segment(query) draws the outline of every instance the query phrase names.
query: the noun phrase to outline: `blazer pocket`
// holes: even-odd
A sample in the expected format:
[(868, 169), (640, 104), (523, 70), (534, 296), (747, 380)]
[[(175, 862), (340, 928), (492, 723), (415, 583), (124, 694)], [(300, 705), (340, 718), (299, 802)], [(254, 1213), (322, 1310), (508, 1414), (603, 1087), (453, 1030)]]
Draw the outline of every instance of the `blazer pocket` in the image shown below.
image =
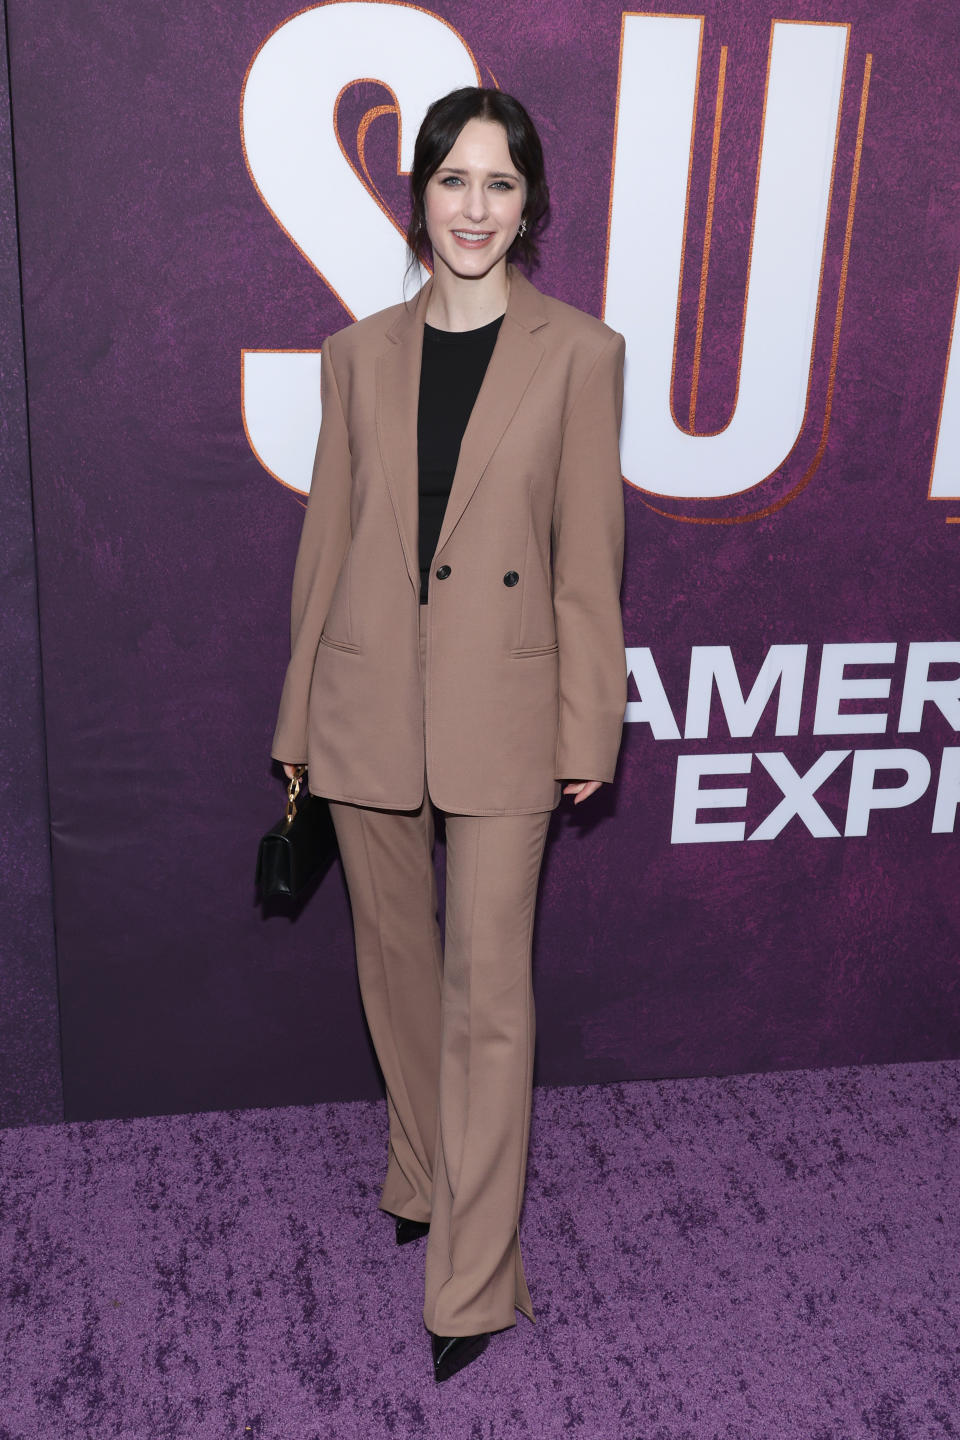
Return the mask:
[(549, 644), (531, 647), (516, 648), (508, 651), (509, 658), (523, 658), (532, 656), (547, 655), (557, 652), (559, 642), (555, 641)]
[(346, 651), (350, 653), (361, 653), (361, 646), (343, 641), (333, 639), (322, 632), (320, 638), (320, 644), (339, 650)]

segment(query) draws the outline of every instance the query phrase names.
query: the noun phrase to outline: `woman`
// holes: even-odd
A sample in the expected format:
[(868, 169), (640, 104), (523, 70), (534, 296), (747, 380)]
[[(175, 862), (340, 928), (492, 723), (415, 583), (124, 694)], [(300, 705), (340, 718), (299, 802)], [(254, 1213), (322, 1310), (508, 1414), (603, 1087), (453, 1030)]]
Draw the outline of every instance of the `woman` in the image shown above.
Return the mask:
[[(406, 238), (413, 263), (432, 254), (433, 274), (415, 297), (357, 321), (327, 338), (321, 349), (322, 425), (293, 581), (292, 649), (271, 753), (287, 771), (307, 763), (310, 790), (329, 799), (351, 902), (361, 995), (388, 1093), (389, 1151), (380, 1207), (395, 1217), (398, 1244), (426, 1234), (424, 1310), (437, 1380), (446, 1379), (483, 1351), (492, 1332), (516, 1325), (515, 1308), (535, 1320), (520, 1253), (518, 1225), (525, 1181), (535, 1034), (531, 966), (534, 905), (549, 818), (564, 792), (580, 804), (614, 776), (627, 693), (620, 602), (624, 521), (619, 446), (625, 340), (596, 318), (538, 291), (510, 259), (533, 262), (549, 205), (540, 141), (523, 105), (499, 91), (472, 87), (454, 91), (429, 107), (418, 135), (411, 178), (413, 213)], [(433, 859), (434, 807), (444, 813), (446, 838), (446, 934), (441, 948)]]

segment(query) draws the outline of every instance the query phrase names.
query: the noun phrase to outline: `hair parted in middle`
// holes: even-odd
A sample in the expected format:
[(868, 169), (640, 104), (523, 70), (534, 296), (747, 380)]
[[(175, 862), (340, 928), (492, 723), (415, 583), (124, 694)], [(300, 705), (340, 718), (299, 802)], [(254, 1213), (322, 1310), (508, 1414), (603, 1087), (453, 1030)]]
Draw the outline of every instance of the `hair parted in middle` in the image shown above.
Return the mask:
[(541, 142), (535, 126), (526, 109), (516, 98), (498, 89), (479, 87), (461, 87), (434, 101), (428, 108), (417, 135), (410, 179), (412, 213), (405, 237), (409, 255), (407, 274), (419, 263), (432, 260), (432, 248), (426, 226), (424, 195), (428, 182), (450, 152), (465, 124), (475, 118), (497, 122), (504, 128), (511, 161), (526, 182), (527, 196), (522, 218), (526, 221), (525, 233), (514, 237), (506, 258), (532, 268), (539, 264), (539, 238), (549, 221), (550, 203)]

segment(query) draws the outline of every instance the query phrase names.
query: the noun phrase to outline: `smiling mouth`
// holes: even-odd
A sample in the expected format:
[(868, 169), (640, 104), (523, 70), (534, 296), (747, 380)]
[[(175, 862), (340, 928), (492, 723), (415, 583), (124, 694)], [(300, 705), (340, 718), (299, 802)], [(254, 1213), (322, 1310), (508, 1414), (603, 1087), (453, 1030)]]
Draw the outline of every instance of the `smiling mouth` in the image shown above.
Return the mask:
[(452, 233), (456, 239), (461, 243), (469, 246), (478, 246), (491, 238), (494, 232), (474, 232), (453, 230)]

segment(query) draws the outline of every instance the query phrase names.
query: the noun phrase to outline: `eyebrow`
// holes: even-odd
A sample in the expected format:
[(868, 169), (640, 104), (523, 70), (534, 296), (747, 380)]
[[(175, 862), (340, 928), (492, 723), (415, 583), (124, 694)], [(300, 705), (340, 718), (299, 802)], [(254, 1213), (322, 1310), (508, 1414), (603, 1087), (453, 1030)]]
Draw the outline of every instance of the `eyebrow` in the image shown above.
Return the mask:
[[(513, 172), (487, 171), (488, 178), (501, 178), (518, 179), (519, 177)], [(445, 171), (459, 175), (466, 175), (468, 172), (464, 169), (455, 167), (443, 166), (438, 168), (438, 172)]]

